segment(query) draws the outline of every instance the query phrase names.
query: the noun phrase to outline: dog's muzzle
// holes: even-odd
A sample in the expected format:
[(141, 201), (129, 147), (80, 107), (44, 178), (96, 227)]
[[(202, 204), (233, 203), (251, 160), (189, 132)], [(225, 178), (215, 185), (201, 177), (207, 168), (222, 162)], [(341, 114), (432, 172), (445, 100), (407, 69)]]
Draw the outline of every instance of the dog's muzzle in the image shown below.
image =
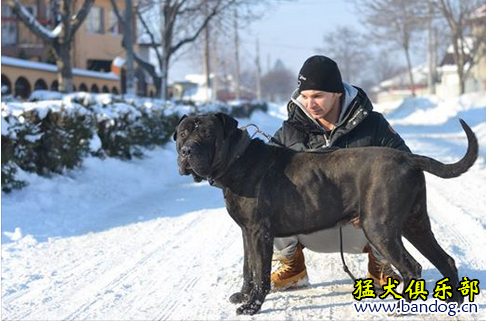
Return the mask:
[(209, 176), (210, 172), (210, 160), (199, 144), (196, 141), (191, 143), (187, 143), (179, 149), (179, 154), (178, 161), (179, 167), (179, 171), (180, 175), (193, 175), (195, 181), (200, 181), (205, 177)]

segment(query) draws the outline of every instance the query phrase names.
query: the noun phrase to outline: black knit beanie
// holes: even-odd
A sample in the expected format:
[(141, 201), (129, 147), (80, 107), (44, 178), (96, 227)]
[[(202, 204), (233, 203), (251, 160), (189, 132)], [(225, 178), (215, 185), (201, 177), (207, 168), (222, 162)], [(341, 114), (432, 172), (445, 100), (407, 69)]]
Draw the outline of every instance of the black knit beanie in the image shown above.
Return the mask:
[(329, 58), (321, 55), (316, 55), (307, 59), (304, 63), (298, 75), (298, 88), (299, 92), (306, 90), (316, 90), (330, 92), (343, 93), (344, 89), (340, 72), (336, 62)]

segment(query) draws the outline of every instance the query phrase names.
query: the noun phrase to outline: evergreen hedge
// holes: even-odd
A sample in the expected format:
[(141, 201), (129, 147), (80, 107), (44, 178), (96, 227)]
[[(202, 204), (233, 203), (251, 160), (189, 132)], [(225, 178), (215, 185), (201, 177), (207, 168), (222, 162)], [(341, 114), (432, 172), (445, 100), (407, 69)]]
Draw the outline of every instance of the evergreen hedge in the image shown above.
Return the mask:
[(235, 117), (248, 117), (256, 110), (267, 111), (267, 105), (246, 103), (235, 106), (193, 106), (172, 104), (166, 105), (140, 99), (125, 101), (111, 95), (76, 94), (64, 97), (63, 101), (40, 102), (34, 103), (2, 102), (1, 165), (2, 169), (1, 182), (3, 191), (7, 192), (27, 186), (25, 182), (17, 178), (19, 169), (48, 177), (53, 174), (61, 174), (67, 169), (71, 169), (81, 165), (86, 156), (105, 157), (115, 157), (126, 160), (143, 155), (143, 150), (163, 145), (169, 141), (182, 114), (200, 113), (208, 111), (223, 111)]

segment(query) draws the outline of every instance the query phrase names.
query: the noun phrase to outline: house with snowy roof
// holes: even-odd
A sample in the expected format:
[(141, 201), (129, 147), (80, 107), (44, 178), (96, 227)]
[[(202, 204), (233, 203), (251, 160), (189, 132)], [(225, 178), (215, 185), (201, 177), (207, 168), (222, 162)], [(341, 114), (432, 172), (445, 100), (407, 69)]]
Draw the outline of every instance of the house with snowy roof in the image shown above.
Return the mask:
[[(125, 74), (124, 70), (125, 52), (121, 44), (123, 33), (123, 25), (118, 20), (111, 4), (110, 0), (97, 0), (92, 6), (88, 16), (74, 36), (73, 48), (71, 52), (72, 57), (75, 91), (121, 93), (125, 92)], [(29, 30), (12, 11), (6, 0), (2, 0), (2, 31), (1, 35), (2, 43), (1, 73), (2, 93), (9, 93), (26, 99), (35, 90), (57, 90), (58, 86), (56, 65), (53, 50), (44, 44), (41, 39)], [(53, 29), (56, 13), (55, 0), (20, 0), (41, 24), (49, 29)], [(145, 83), (142, 89), (136, 93), (145, 96), (149, 94)], [(120, 11), (124, 10), (125, 2), (120, 0), (116, 0)], [(74, 12), (78, 11), (82, 3), (74, 1)], [(139, 49), (136, 44), (135, 50)]]

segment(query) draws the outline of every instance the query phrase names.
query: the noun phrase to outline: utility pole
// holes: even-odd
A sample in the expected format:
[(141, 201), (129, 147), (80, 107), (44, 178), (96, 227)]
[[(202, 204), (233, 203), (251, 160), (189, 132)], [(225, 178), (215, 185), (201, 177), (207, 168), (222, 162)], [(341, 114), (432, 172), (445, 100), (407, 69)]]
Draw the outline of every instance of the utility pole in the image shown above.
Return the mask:
[(236, 9), (234, 12), (234, 21), (235, 41), (235, 98), (236, 100), (240, 99), (240, 84), (239, 77), (240, 73), (239, 62), (239, 49), (238, 28), (238, 15)]
[(219, 63), (220, 65), (218, 50), (218, 38), (216, 33), (213, 38), (214, 45), (213, 46), (213, 50), (214, 54), (212, 54), (213, 62), (213, 69), (212, 90), (212, 101), (218, 100), (218, 93), (219, 81), (218, 77), (220, 73), (219, 70)]
[(428, 56), (427, 54), (428, 62), (428, 84), (429, 94), (436, 94), (435, 81), (436, 59), (436, 48), (435, 33), (435, 29), (432, 24), (433, 12), (433, 8), (431, 3), (429, 3), (429, 10), (427, 26), (428, 28)]
[[(210, 43), (209, 36), (209, 22), (205, 28), (204, 54), (204, 58), (205, 78), (205, 85), (206, 99), (206, 103), (209, 103), (210, 99), (209, 87), (210, 85), (210, 46), (209, 41)], [(204, 0), (204, 9), (205, 17), (207, 17), (209, 13), (208, 12), (208, 0)]]
[(261, 72), (260, 57), (259, 42), (257, 38), (256, 45), (256, 89), (257, 101), (261, 102), (260, 101), (262, 100), (261, 91)]

